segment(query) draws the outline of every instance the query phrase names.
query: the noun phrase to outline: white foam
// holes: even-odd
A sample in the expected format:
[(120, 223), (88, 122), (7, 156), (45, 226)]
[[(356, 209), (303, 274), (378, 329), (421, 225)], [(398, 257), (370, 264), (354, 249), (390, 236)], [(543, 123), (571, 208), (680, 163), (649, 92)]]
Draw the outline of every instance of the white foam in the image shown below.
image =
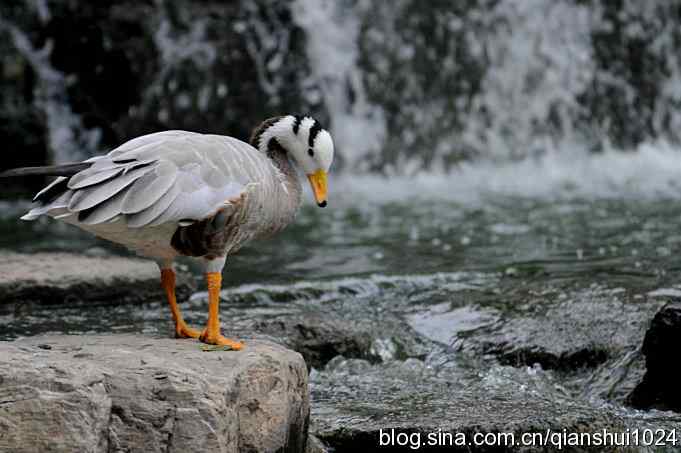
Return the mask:
[(493, 311), (472, 306), (452, 307), (451, 302), (446, 302), (427, 307), (426, 310), (417, 312), (406, 316), (406, 320), (413, 329), (430, 339), (445, 344), (451, 344), (456, 337), (458, 333), (477, 329), (493, 322), (497, 319), (497, 315)]
[[(332, 299), (351, 293), (358, 297), (367, 297), (383, 293), (388, 288), (398, 288), (403, 291), (407, 289), (426, 288), (436, 285), (442, 289), (453, 291), (471, 289), (497, 281), (498, 275), (477, 272), (439, 272), (426, 275), (388, 275), (376, 274), (365, 277), (351, 277), (325, 281), (300, 281), (293, 284), (247, 284), (225, 289), (225, 296), (236, 295), (254, 295), (268, 301), (269, 295), (297, 293), (301, 299), (317, 299), (321, 301)], [(192, 294), (191, 300), (201, 300), (207, 298), (207, 292), (203, 291)]]
[(551, 153), (539, 158), (528, 158), (518, 161), (491, 161), (465, 162), (450, 172), (439, 171), (419, 172), (412, 176), (393, 176), (385, 177), (368, 174), (344, 173), (331, 180), (330, 187), (330, 206), (360, 206), (366, 203), (385, 203), (424, 199), (478, 204), (492, 197), (505, 196), (527, 197), (536, 199), (640, 199), (681, 198), (681, 149), (664, 143), (642, 145), (632, 152), (613, 151), (591, 154), (582, 150), (566, 153)]
[(677, 287), (670, 288), (661, 288), (648, 292), (649, 297), (681, 297), (681, 289)]

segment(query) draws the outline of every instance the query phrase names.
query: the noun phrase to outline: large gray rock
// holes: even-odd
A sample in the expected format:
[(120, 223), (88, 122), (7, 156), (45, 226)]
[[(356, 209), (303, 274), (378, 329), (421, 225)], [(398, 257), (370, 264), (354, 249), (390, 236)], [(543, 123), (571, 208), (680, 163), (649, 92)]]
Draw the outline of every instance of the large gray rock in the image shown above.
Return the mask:
[[(136, 303), (165, 298), (160, 285), (160, 273), (154, 261), (106, 255), (102, 256), (91, 256), (63, 253), (47, 253), (25, 254), (9, 252), (0, 252), (0, 311), (3, 306), (10, 306), (14, 309), (37, 304), (61, 304), (65, 302), (72, 306), (79, 303), (86, 303), (90, 305), (94, 303)], [(195, 289), (195, 283), (187, 273), (179, 272), (177, 280), (177, 289), (178, 299), (182, 300), (190, 295)]]
[(171, 340), (128, 335), (111, 336), (64, 336), (38, 337), (0, 344), (0, 451), (23, 452), (176, 452), (199, 451), (222, 452), (304, 452), (306, 447), (309, 406), (306, 365), (299, 354), (269, 342), (250, 342), (243, 351), (202, 351), (200, 343), (190, 340)]

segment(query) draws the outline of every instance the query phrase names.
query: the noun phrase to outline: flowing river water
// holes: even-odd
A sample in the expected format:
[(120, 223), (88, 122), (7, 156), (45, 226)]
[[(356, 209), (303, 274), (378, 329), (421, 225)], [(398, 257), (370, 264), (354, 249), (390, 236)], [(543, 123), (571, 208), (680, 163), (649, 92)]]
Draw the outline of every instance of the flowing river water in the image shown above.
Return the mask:
[[(471, 383), (483, 377), (501, 385), (521, 385), (601, 401), (631, 415), (621, 403), (626, 395), (614, 388), (608, 376), (629, 373), (627, 361), (608, 365), (606, 372), (598, 367), (620, 359), (607, 348), (633, 353), (640, 346), (641, 336), (653, 314), (669, 298), (681, 295), (681, 268), (679, 264), (681, 205), (677, 193), (681, 167), (669, 151), (657, 149), (629, 155), (620, 153), (586, 157), (587, 163), (567, 162), (557, 157), (532, 163), (524, 162), (499, 166), (472, 165), (448, 174), (395, 178), (343, 175), (332, 180), (330, 207), (322, 210), (307, 202), (295, 223), (279, 236), (247, 248), (229, 260), (224, 275), (222, 312), (223, 328), (235, 325), (237, 334), (248, 336), (251, 323), (308, 313), (338, 316), (348, 323), (378, 331), (372, 352), (391, 376), (405, 371), (392, 369), (397, 362), (429, 367), (453, 360), (471, 373)], [(163, 299), (139, 305), (107, 306), (54, 306), (1, 315), (3, 340), (51, 332), (72, 334), (130, 332), (170, 335), (169, 317)], [(0, 247), (24, 252), (77, 250), (99, 255), (128, 253), (56, 221), (21, 222), (13, 217), (25, 208), (24, 204), (7, 205), (0, 227)], [(488, 346), (501, 336), (507, 342), (534, 342), (557, 351), (558, 363), (538, 355), (520, 363), (509, 353)], [(201, 290), (183, 304), (185, 316), (192, 325), (205, 323), (206, 295)], [(586, 358), (574, 354), (562, 364), (561, 347), (570, 352), (572, 342), (596, 345)], [(563, 372), (573, 359), (594, 371), (586, 374)], [(336, 360), (321, 373), (313, 370), (313, 381), (328, 379)], [(200, 266), (184, 260), (202, 288)], [(647, 175), (652, 171), (660, 177), (652, 180)]]

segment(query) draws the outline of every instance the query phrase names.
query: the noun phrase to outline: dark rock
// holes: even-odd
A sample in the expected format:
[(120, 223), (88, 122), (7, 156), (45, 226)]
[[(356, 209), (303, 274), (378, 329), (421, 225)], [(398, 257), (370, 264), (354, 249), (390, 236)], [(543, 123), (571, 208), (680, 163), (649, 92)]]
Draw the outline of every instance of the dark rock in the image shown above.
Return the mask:
[(641, 409), (652, 409), (669, 410), (681, 412), (681, 391), (676, 365), (681, 339), (681, 300), (676, 300), (667, 304), (655, 315), (645, 336), (642, 347), (642, 352), (645, 357), (646, 372), (641, 382), (630, 395), (629, 402), (632, 406)]
[[(299, 354), (268, 342), (251, 341), (242, 352), (202, 352), (198, 341), (155, 339), (149, 337), (116, 335), (112, 336), (66, 336), (38, 337), (11, 342), (0, 342), (0, 451), (23, 453), (42, 451), (71, 453), (77, 451), (89, 452), (132, 451), (158, 452), (181, 451), (302, 453), (306, 451), (309, 404), (306, 367)], [(39, 349), (40, 344), (51, 344), (52, 350)]]
[[(160, 274), (157, 265), (149, 260), (126, 258), (113, 256), (95, 257), (63, 253), (48, 253), (26, 254), (4, 252), (0, 254), (0, 312), (29, 310), (33, 305), (54, 305), (67, 304), (72, 307), (81, 304), (117, 304), (146, 302), (150, 300), (164, 300), (165, 296), (160, 286)], [(195, 289), (195, 283), (190, 275), (180, 271), (177, 281), (177, 292), (179, 301), (187, 298)]]
[(276, 338), (288, 347), (302, 354), (309, 367), (321, 368), (333, 358), (339, 355), (350, 358), (364, 358), (372, 360), (381, 360), (371, 353), (372, 335), (366, 330), (358, 329), (347, 321), (332, 314), (312, 313), (308, 312), (299, 314), (266, 319), (255, 323), (253, 327), (256, 332), (267, 334)]

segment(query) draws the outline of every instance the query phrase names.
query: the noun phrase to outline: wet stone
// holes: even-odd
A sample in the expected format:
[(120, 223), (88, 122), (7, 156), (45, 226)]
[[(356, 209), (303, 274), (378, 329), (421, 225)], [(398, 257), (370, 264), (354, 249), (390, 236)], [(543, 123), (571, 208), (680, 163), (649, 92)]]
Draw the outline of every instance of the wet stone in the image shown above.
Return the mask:
[[(89, 256), (67, 253), (46, 253), (26, 254), (3, 252), (0, 255), (0, 311), (20, 311), (35, 305), (62, 305), (77, 306), (81, 304), (112, 304), (141, 303), (164, 298), (160, 283), (160, 276), (157, 265), (150, 260), (109, 256)], [(179, 300), (187, 298), (195, 289), (195, 284), (191, 276), (183, 272), (178, 272), (176, 292)]]
[(529, 294), (521, 303), (504, 313), (493, 323), (460, 335), (452, 341), (463, 349), (480, 354), (492, 354), (503, 364), (515, 366), (531, 366), (536, 363), (543, 368), (567, 372), (588, 368), (596, 368), (638, 349), (642, 341), (648, 323), (662, 303), (656, 300), (635, 300), (622, 289), (594, 286), (558, 294), (537, 292)]
[(267, 319), (256, 322), (253, 327), (256, 332), (264, 333), (275, 337), (289, 347), (301, 353), (304, 357), (309, 367), (319, 368), (338, 355), (348, 357), (365, 358), (376, 361), (381, 359), (371, 353), (372, 336), (368, 330), (355, 328), (344, 320), (331, 314), (313, 313), (304, 313), (296, 316), (285, 316)]
[(536, 285), (529, 284), (512, 291), (500, 291), (499, 295), (461, 307), (455, 301), (436, 304), (409, 315), (409, 324), (421, 334), (430, 338), (443, 346), (451, 357), (477, 359), (487, 363), (509, 365), (520, 368), (535, 367), (554, 372), (563, 387), (572, 395), (594, 397), (611, 403), (624, 404), (645, 374), (645, 359), (640, 349), (648, 325), (663, 301), (637, 293), (599, 285), (590, 285), (584, 288)]
[(629, 397), (629, 403), (634, 407), (641, 409), (651, 409), (670, 410), (681, 413), (681, 390), (679, 386), (679, 377), (674, 364), (678, 362), (679, 348), (681, 344), (681, 300), (676, 299), (668, 303), (655, 315), (645, 336), (642, 348), (642, 352), (645, 357), (646, 372), (642, 380)]

